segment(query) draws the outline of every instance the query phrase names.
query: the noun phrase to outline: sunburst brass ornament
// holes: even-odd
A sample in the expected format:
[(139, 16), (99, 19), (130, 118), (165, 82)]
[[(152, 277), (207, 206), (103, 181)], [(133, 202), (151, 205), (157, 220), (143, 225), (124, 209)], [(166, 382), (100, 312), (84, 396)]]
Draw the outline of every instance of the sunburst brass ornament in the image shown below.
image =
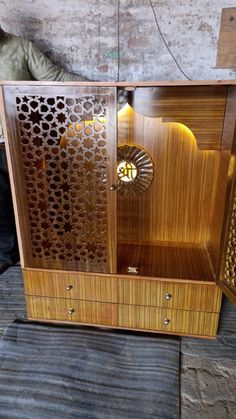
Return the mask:
[(154, 174), (154, 165), (152, 160), (149, 154), (142, 148), (137, 146), (124, 145), (118, 147), (117, 156), (117, 175), (118, 179), (117, 183), (116, 188), (119, 193), (124, 195), (131, 194), (135, 196), (139, 195), (145, 191), (149, 188), (152, 182)]

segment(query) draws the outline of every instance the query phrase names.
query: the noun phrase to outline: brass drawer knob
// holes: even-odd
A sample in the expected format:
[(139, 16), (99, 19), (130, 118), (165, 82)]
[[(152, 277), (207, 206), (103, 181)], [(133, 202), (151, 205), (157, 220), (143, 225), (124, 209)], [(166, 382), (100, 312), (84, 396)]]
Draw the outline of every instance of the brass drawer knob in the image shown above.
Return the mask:
[(73, 290), (73, 286), (72, 285), (68, 285), (66, 288), (67, 291), (71, 290), (72, 288)]
[(114, 184), (113, 183), (110, 187), (111, 192), (112, 191), (115, 191), (117, 188), (118, 187)]
[(70, 315), (74, 313), (75, 310), (73, 308), (69, 308), (68, 313), (69, 315), (70, 313)]
[(170, 324), (170, 319), (166, 318), (164, 320), (164, 325), (166, 325), (166, 326)]
[(165, 300), (169, 301), (172, 297), (172, 295), (171, 294), (167, 292), (165, 295)]

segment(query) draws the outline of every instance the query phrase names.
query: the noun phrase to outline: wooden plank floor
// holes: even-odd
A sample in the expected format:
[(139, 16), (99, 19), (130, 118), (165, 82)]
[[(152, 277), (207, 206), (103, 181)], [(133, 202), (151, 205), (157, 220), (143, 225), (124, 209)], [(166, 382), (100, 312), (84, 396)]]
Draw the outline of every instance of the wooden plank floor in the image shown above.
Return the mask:
[(11, 323), (16, 319), (24, 319), (26, 316), (26, 308), (23, 287), (23, 282), (22, 278), (21, 269), (19, 265), (15, 265), (4, 272), (0, 277), (0, 335), (2, 335), (7, 326)]

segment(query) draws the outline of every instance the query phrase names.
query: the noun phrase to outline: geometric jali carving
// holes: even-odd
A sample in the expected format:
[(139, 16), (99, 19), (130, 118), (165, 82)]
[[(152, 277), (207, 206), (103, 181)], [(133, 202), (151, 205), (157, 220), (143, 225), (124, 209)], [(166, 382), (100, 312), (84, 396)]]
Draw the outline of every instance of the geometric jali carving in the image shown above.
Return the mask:
[(235, 193), (233, 201), (233, 206), (230, 218), (229, 225), (229, 230), (226, 249), (225, 254), (225, 259), (223, 275), (222, 279), (225, 284), (236, 294), (236, 191)]
[(16, 98), (19, 137), (22, 147), (22, 162), (24, 171), (33, 258), (51, 261), (57, 260), (67, 262), (76, 261), (76, 269), (80, 270), (101, 271), (106, 271), (108, 260), (107, 189), (103, 182), (107, 175), (107, 124), (108, 112), (107, 95), (89, 94), (91, 95), (66, 96), (18, 94)]

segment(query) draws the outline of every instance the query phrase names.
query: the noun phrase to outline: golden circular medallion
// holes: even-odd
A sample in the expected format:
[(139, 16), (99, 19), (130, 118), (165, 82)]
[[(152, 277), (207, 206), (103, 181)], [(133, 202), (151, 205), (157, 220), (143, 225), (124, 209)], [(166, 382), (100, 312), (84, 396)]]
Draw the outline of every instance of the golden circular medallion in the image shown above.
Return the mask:
[(122, 194), (131, 194), (136, 196), (142, 193), (149, 188), (152, 182), (154, 174), (154, 165), (152, 160), (149, 154), (142, 148), (137, 146), (124, 145), (118, 147), (117, 156), (117, 175), (118, 179), (117, 184), (117, 191)]

